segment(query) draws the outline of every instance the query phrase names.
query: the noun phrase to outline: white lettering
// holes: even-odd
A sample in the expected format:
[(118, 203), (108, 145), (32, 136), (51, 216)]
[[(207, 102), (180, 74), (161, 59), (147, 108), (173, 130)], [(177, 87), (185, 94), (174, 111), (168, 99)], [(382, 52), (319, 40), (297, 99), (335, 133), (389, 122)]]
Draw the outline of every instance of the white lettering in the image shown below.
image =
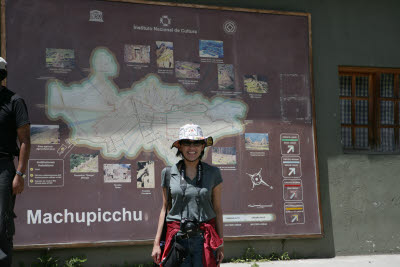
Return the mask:
[(32, 210), (27, 210), (27, 224), (41, 224), (41, 210), (36, 210), (36, 212), (34, 216), (33, 217), (33, 213)]
[(81, 219), (79, 219), (79, 214), (80, 213), (76, 212), (76, 220), (78, 223), (85, 222), (85, 213), (83, 212), (81, 213), (82, 215)]
[(52, 222), (52, 214), (50, 213), (46, 213), (42, 216), (44, 216), (43, 221), (44, 224), (51, 224)]
[(98, 208), (98, 222), (101, 222), (101, 208)]
[(142, 211), (132, 211), (122, 208), (122, 210), (112, 211), (103, 211), (99, 207), (97, 211), (70, 212), (67, 208), (62, 212), (58, 212), (52, 213), (50, 212), (44, 213), (42, 218), (42, 210), (27, 210), (27, 224), (50, 224), (57, 223), (55, 224), (66, 223), (85, 223), (89, 227), (95, 222), (106, 222), (135, 221), (143, 221), (143, 215)]
[(65, 223), (68, 223), (68, 217), (70, 217), (70, 220), (72, 224), (74, 221), (74, 214), (72, 212), (68, 212), (68, 210), (66, 209), (64, 209), (64, 217)]
[[(111, 220), (111, 216), (110, 218), (111, 215), (111, 212), (106, 211), (106, 212), (103, 213), (103, 221), (108, 222), (112, 221)], [(106, 218), (106, 215), (110, 216)]]
[(139, 217), (136, 217), (136, 211), (134, 211), (132, 212), (134, 217), (134, 221), (141, 221), (142, 219), (142, 211), (139, 211)]
[(55, 214), (54, 215), (54, 222), (57, 223), (61, 223), (64, 221), (62, 219), (58, 219), (58, 217), (63, 216), (62, 213), (57, 213)]
[(95, 217), (97, 217), (95, 212), (88, 212), (87, 215), (87, 226), (90, 226), (91, 223), (96, 221), (97, 218)]
[[(116, 210), (113, 214), (113, 216), (112, 216), (114, 221), (118, 222), (121, 221), (121, 212), (117, 211)], [(118, 218), (117, 219), (116, 215), (119, 214)]]
[(122, 211), (123, 213), (123, 221), (126, 221), (126, 215), (130, 216), (129, 217), (128, 221), (131, 221), (132, 220), (131, 213), (130, 211), (126, 211), (126, 210), (124, 207)]

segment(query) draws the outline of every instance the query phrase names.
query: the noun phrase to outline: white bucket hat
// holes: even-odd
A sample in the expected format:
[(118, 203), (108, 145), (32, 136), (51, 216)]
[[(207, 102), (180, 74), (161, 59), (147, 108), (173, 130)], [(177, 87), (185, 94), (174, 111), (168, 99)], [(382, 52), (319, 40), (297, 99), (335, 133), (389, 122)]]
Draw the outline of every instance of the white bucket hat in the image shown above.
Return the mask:
[(2, 70), (6, 70), (7, 62), (3, 59), (5, 58), (0, 57), (0, 69)]
[(172, 144), (171, 148), (175, 147), (178, 148), (179, 142), (179, 141), (184, 140), (204, 140), (206, 148), (208, 146), (212, 146), (213, 144), (213, 140), (212, 136), (204, 137), (202, 129), (198, 125), (192, 124), (187, 124), (183, 126), (182, 126), (179, 131), (179, 135), (178, 140), (177, 140)]

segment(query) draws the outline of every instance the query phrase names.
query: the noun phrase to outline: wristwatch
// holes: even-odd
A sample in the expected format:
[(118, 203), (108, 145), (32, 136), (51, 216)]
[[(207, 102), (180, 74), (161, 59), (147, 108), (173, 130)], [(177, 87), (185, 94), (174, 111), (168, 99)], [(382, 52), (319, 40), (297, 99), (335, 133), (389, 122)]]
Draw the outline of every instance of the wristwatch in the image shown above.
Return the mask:
[(18, 175), (25, 179), (26, 175), (21, 172), (17, 170), (16, 173)]

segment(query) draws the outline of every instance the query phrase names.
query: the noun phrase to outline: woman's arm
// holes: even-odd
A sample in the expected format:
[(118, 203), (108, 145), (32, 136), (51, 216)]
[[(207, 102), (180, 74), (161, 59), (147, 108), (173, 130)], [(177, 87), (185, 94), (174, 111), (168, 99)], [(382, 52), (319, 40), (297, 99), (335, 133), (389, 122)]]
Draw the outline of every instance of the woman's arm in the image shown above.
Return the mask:
[[(223, 221), (222, 212), (221, 201), (222, 187), (222, 183), (219, 184), (213, 188), (212, 195), (212, 199), (214, 210), (216, 214), (216, 231), (221, 239), (222, 237), (223, 239)], [(220, 264), (221, 263), (224, 257), (224, 251), (223, 244), (217, 251), (217, 260)]]
[(159, 264), (161, 260), (161, 256), (160, 241), (162, 233), (165, 217), (166, 211), (168, 207), (167, 190), (167, 188), (163, 188), (162, 194), (163, 202), (162, 207), (160, 213), (157, 230), (156, 236), (154, 242), (153, 248), (152, 255), (151, 255), (155, 263)]

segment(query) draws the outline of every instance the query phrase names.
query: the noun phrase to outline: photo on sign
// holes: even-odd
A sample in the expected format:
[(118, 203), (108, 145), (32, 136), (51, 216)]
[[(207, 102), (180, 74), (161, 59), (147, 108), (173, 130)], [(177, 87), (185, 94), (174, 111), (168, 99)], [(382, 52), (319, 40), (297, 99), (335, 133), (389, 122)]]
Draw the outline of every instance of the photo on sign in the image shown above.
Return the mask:
[(98, 154), (71, 154), (70, 157), (70, 172), (73, 173), (79, 173), (94, 172), (98, 172)]
[(157, 66), (160, 68), (174, 68), (173, 46), (173, 43), (171, 42), (160, 41), (156, 41), (156, 46)]
[(231, 64), (218, 64), (218, 88), (221, 90), (233, 90), (234, 88), (234, 74), (233, 65)]
[(236, 148), (234, 147), (213, 147), (212, 150), (212, 164), (217, 165), (234, 165), (237, 163), (236, 158)]
[(60, 140), (59, 125), (36, 125), (32, 124), (30, 128), (31, 140), (31, 144), (60, 144)]
[(269, 150), (269, 137), (268, 133), (245, 133), (245, 146), (246, 150)]
[(104, 164), (103, 168), (104, 170), (104, 182), (107, 183), (130, 183), (131, 181), (131, 164)]
[(46, 48), (46, 67), (49, 68), (71, 69), (75, 67), (75, 57), (74, 50), (70, 49), (64, 49)]
[(141, 161), (137, 162), (138, 167), (137, 172), (137, 188), (155, 188), (155, 166), (154, 161)]
[(244, 75), (244, 84), (245, 90), (249, 93), (267, 93), (268, 91), (268, 86), (267, 77), (259, 75)]
[(199, 40), (199, 55), (200, 57), (211, 58), (222, 58), (224, 57), (223, 46), (223, 41), (207, 40)]
[(175, 64), (175, 73), (177, 78), (194, 79), (199, 79), (200, 77), (200, 64), (198, 63), (182, 61), (176, 61)]
[(148, 45), (132, 45), (126, 44), (124, 48), (124, 61), (127, 63), (150, 63), (150, 46)]

